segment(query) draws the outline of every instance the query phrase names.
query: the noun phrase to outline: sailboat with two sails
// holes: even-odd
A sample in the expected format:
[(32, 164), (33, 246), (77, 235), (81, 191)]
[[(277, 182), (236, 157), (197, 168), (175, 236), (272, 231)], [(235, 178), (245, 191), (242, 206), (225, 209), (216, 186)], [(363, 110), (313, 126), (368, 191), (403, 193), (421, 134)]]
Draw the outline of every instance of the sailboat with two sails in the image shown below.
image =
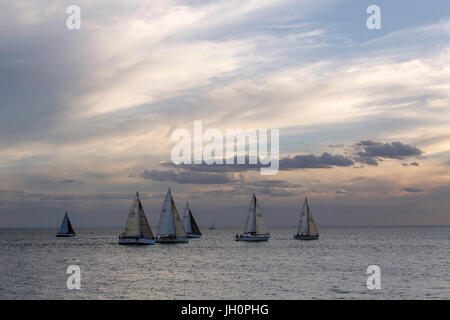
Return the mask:
[(297, 234), (294, 235), (294, 239), (299, 240), (315, 240), (319, 238), (319, 234), (311, 213), (307, 198), (305, 198), (300, 217), (299, 225)]
[(189, 239), (185, 229), (184, 228), (173, 199), (170, 188), (169, 189), (164, 200), (160, 215), (160, 218), (158, 228), (158, 233), (156, 239), (156, 243), (185, 243), (189, 242)]
[(62, 222), (60, 228), (59, 232), (56, 235), (56, 237), (71, 237), (75, 236), (75, 232), (71, 224), (67, 211), (66, 211)]
[(151, 245), (155, 244), (154, 236), (150, 226), (148, 222), (143, 208), (141, 202), (139, 198), (139, 194), (137, 191), (135, 198), (131, 207), (129, 213), (125, 230), (119, 237), (119, 244), (124, 245)]
[(235, 238), (236, 241), (266, 241), (271, 237), (267, 230), (261, 213), (261, 209), (256, 198), (255, 193), (253, 193), (248, 212), (244, 233), (239, 235), (236, 235)]
[(188, 203), (187, 201), (186, 206), (184, 212), (182, 223), (187, 234), (188, 239), (189, 238), (200, 238), (202, 234), (193, 216)]

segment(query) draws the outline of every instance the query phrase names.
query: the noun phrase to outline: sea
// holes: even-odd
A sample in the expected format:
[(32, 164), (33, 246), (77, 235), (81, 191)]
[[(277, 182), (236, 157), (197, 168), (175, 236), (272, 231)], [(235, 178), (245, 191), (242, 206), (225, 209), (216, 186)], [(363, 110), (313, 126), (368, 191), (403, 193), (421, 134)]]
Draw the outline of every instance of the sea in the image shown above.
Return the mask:
[[(313, 241), (293, 240), (294, 228), (270, 228), (271, 238), (265, 242), (237, 242), (232, 239), (234, 235), (243, 230), (234, 228), (203, 229), (201, 239), (192, 239), (186, 244), (159, 244), (147, 246), (118, 246), (118, 236), (123, 228), (78, 229), (75, 238), (55, 238), (56, 229), (0, 229), (0, 299), (237, 299), (241, 300), (254, 299), (450, 299), (450, 227), (415, 227), (320, 227), (320, 239)], [(74, 276), (79, 276), (80, 289), (73, 288)], [(377, 274), (367, 271), (372, 264), (379, 267)], [(379, 275), (379, 288), (374, 287), (374, 277)], [(71, 264), (79, 267), (79, 275), (70, 268)]]

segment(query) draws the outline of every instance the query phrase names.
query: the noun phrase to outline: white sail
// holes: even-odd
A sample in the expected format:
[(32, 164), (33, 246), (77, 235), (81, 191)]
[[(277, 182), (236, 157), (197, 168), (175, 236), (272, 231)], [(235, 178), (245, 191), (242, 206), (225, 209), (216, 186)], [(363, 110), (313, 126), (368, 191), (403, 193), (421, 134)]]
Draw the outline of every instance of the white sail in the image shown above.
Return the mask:
[(255, 207), (256, 198), (254, 192), (253, 194), (250, 203), (249, 207), (248, 212), (247, 218), (244, 230), (244, 233), (256, 233), (256, 216)]
[(298, 234), (309, 233), (309, 224), (307, 210), (307, 199), (305, 199), (302, 209), (300, 217), (298, 232)]
[(133, 237), (139, 237), (141, 232), (140, 233), (139, 204), (139, 200), (138, 193), (136, 193), (136, 195), (132, 205), (130, 209), (129, 214), (127, 219), (127, 223), (125, 229), (124, 236)]
[(187, 234), (184, 228), (180, 218), (176, 207), (172, 198), (172, 210), (174, 219), (175, 231), (175, 236), (183, 238), (187, 236)]
[(149, 224), (146, 217), (144, 210), (140, 201), (141, 200), (138, 201), (139, 205), (139, 211), (140, 229), (141, 237), (144, 238), (149, 239), (153, 239), (154, 237), (153, 233)]
[(256, 234), (261, 235), (266, 234), (268, 233), (264, 222), (259, 204), (255, 196), (255, 214), (256, 230)]
[(74, 231), (71, 225), (68, 215), (68, 214), (66, 210), (62, 223), (60, 227), (59, 233), (62, 234), (69, 234), (74, 233)]
[(313, 219), (312, 216), (308, 203), (306, 201), (307, 207), (308, 224), (309, 230), (309, 235), (312, 236), (318, 236), (318, 231)]
[(251, 201), (249, 207), (248, 214), (245, 226), (245, 230), (244, 233), (266, 234), (268, 233), (262, 216), (260, 207), (256, 198), (255, 194), (253, 193)]
[(192, 225), (190, 215), (190, 211), (188, 203), (186, 203), (186, 206), (184, 210), (184, 213), (182, 222), (185, 230), (188, 234), (191, 233), (192, 233)]
[(160, 218), (158, 228), (158, 235), (174, 235), (175, 233), (174, 218), (172, 207), (172, 198), (171, 194), (170, 189), (169, 189), (165, 197), (161, 211), (160, 216)]
[(158, 229), (158, 235), (172, 235), (178, 237), (186, 237), (187, 235), (180, 218), (176, 207), (171, 194), (170, 187), (164, 201), (161, 211), (159, 224)]
[(123, 236), (130, 237), (140, 237), (148, 239), (153, 239), (153, 234), (151, 228), (148, 223), (143, 207), (140, 201), (138, 192), (136, 195), (132, 205), (130, 209), (128, 217), (127, 222)]

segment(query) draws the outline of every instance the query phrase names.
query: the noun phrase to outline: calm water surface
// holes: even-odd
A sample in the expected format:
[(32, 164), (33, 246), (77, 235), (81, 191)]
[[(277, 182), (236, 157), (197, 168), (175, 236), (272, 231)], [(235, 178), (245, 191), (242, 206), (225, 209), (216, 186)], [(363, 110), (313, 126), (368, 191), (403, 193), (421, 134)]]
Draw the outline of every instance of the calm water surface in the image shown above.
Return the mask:
[[(199, 239), (193, 239), (187, 244), (141, 246), (121, 246), (117, 245), (118, 235), (123, 229), (78, 229), (76, 238), (56, 238), (54, 229), (19, 230), (7, 229), (0, 230), (0, 299), (7, 299), (450, 299), (450, 227), (342, 227), (320, 229), (321, 237), (318, 241), (292, 241), (293, 228), (271, 228), (271, 240), (259, 243), (234, 242), (233, 237), (240, 229), (229, 229), (203, 230), (204, 236)], [(381, 267), (381, 290), (367, 290), (365, 269), (373, 263)], [(80, 290), (68, 290), (66, 268), (72, 264), (80, 265), (82, 275)]]

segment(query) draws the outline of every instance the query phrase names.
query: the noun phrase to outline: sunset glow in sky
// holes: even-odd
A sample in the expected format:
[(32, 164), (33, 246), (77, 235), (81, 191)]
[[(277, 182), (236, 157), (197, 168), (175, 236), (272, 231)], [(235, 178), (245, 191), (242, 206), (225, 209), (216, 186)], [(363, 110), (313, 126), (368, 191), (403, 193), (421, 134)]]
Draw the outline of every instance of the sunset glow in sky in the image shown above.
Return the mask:
[[(0, 227), (57, 227), (67, 208), (74, 226), (123, 226), (134, 195), (138, 190), (151, 225), (156, 225), (165, 193), (170, 186), (180, 212), (188, 199), (199, 225), (209, 225), (214, 218), (218, 226), (243, 226), (252, 191), (257, 194), (267, 226), (296, 225), (303, 198), (308, 196), (317, 225), (450, 225), (450, 6), (448, 1), (376, 1), (381, 9), (381, 30), (368, 30), (366, 9), (373, 1), (342, 0), (136, 1), (76, 1), (81, 10), (81, 30), (68, 30), (66, 8), (72, 1), (2, 1), (0, 10)], [(275, 176), (261, 176), (258, 170), (230, 167), (218, 170), (175, 166), (170, 163), (171, 133), (178, 128), (193, 130), (194, 120), (202, 120), (204, 128), (270, 128), (280, 128), (280, 171)]]

